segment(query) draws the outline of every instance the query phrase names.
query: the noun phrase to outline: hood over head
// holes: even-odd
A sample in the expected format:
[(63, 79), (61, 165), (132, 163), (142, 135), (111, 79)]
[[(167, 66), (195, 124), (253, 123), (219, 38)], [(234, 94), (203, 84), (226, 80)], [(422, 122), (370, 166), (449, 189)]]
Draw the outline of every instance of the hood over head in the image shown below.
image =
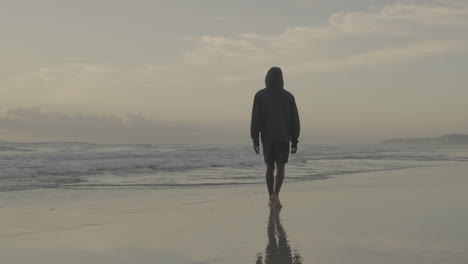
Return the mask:
[(282, 71), (281, 68), (277, 67), (273, 67), (269, 69), (266, 75), (265, 80), (266, 88), (283, 88), (284, 84)]

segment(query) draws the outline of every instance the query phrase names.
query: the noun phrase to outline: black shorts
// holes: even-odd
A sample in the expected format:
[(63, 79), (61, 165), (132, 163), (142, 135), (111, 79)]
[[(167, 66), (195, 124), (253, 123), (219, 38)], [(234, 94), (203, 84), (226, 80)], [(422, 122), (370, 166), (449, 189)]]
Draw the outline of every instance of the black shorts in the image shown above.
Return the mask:
[(289, 143), (262, 143), (263, 150), (264, 160), (266, 164), (270, 164), (276, 162), (286, 163), (288, 162), (289, 150)]

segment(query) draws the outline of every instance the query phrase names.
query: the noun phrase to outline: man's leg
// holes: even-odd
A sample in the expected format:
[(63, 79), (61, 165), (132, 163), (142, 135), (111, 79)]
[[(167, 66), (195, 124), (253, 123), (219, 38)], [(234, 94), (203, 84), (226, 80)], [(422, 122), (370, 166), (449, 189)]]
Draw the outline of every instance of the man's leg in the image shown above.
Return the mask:
[(267, 163), (266, 178), (267, 185), (269, 194), (269, 198), (270, 200), (272, 193), (273, 195), (274, 183), (274, 167), (275, 169), (274, 163)]
[(280, 162), (276, 162), (276, 170), (277, 168), (276, 176), (276, 180), (275, 184), (274, 193), (276, 196), (279, 196), (279, 193), (281, 189), (285, 174), (285, 163)]

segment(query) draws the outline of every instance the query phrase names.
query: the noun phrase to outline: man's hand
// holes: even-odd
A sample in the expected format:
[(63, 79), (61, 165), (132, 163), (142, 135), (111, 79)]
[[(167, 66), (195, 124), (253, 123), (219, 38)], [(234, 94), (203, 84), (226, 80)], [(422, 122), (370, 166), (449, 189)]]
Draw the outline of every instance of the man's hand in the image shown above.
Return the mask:
[(291, 147), (291, 154), (295, 154), (297, 151), (297, 144), (292, 144)]
[(259, 154), (260, 152), (260, 146), (259, 142), (254, 142), (253, 145), (254, 150), (256, 154)]

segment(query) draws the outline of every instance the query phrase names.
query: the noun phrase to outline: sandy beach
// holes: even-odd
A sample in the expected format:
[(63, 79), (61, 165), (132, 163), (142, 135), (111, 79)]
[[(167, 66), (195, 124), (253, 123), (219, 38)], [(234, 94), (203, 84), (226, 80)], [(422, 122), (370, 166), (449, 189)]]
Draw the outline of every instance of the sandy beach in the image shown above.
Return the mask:
[(0, 193), (0, 249), (1, 263), (141, 263), (341, 263), (468, 263), (468, 206), (468, 188), (467, 165), (455, 163), (451, 165), (343, 175), (309, 182), (285, 183), (281, 196), (284, 207), (280, 212), (268, 210), (265, 184), (257, 184), (227, 187), (213, 187), (149, 189), (48, 189)]

